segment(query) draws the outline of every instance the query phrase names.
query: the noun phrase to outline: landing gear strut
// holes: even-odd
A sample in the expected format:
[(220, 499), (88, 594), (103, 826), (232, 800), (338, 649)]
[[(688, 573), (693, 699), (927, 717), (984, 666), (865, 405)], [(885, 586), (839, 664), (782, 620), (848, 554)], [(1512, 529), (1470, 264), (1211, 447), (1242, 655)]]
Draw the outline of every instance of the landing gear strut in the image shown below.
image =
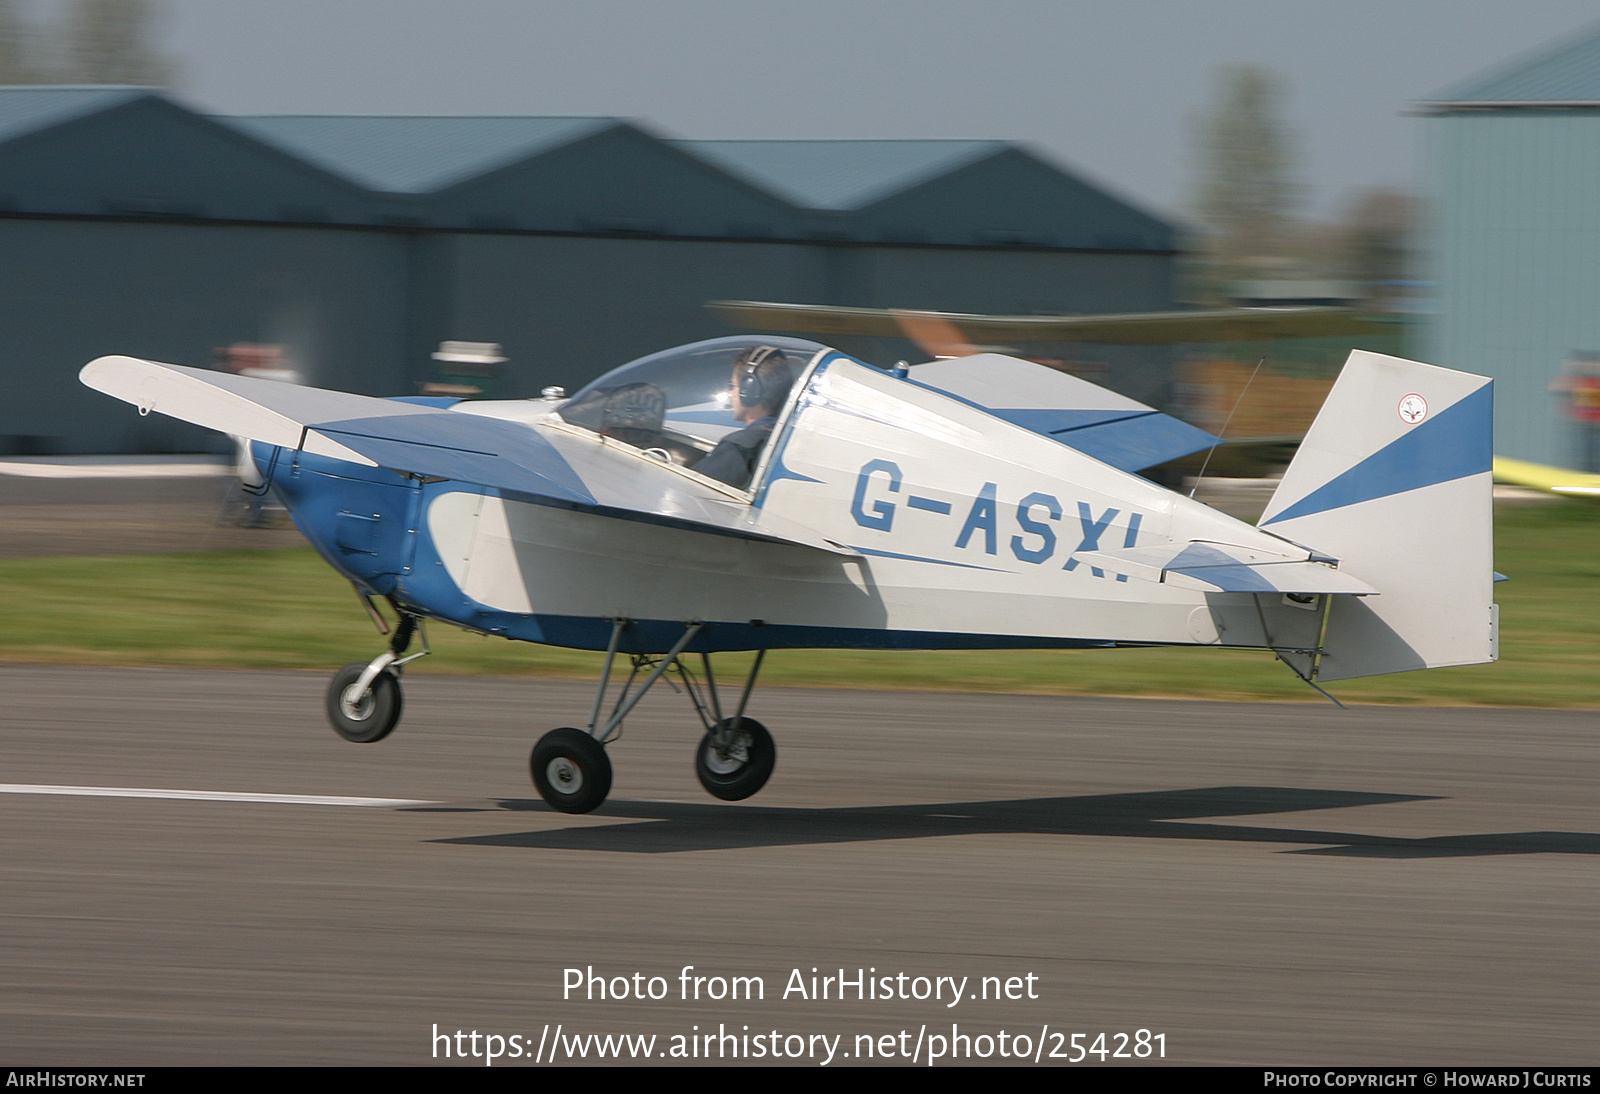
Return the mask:
[[(695, 753), (695, 770), (702, 785), (712, 795), (727, 801), (743, 800), (760, 790), (773, 772), (776, 751), (770, 733), (757, 721), (743, 716), (766, 652), (759, 650), (732, 717), (725, 717), (709, 654), (700, 654), (705, 679), (699, 681), (682, 658), (683, 652), (705, 625), (693, 622), (665, 655), (632, 655), (632, 671), (603, 720), (602, 714), (622, 634), (629, 621), (613, 620), (613, 629), (587, 729), (559, 728), (544, 735), (535, 746), (531, 761), (533, 780), (542, 798), (557, 810), (570, 813), (586, 813), (601, 805), (611, 786), (611, 765), (604, 746), (620, 736), (625, 718), (655, 683), (671, 672), (677, 674), (706, 732)], [(634, 688), (639, 675), (646, 674), (643, 683)]]
[(423, 621), (417, 616), (402, 612), (388, 650), (367, 664), (357, 663), (346, 665), (333, 676), (325, 696), (325, 709), (333, 730), (345, 740), (358, 743), (374, 743), (389, 735), (400, 719), (403, 705), (399, 674), (404, 665), (430, 652), (424, 631), (421, 651), (404, 657), (413, 637), (421, 631)]

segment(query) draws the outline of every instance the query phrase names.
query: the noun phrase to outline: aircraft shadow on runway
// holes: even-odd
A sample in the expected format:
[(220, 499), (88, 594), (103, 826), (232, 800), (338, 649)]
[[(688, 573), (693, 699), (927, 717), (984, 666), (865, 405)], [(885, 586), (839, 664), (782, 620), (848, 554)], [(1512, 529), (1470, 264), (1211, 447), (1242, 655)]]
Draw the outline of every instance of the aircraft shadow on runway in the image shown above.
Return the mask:
[[(1545, 853), (1600, 854), (1600, 834), (1569, 832), (1496, 833), (1414, 838), (1324, 830), (1185, 822), (1185, 818), (1237, 817), (1431, 800), (1436, 796), (1295, 788), (1238, 786), (1090, 796), (826, 809), (784, 808), (711, 804), (611, 801), (594, 816), (637, 819), (635, 823), (591, 824), (559, 829), (450, 838), (432, 842), (486, 846), (640, 853), (658, 853), (923, 838), (975, 834), (1032, 834), (1197, 840), (1322, 846), (1291, 848), (1290, 853), (1379, 858), (1420, 858)], [(549, 811), (542, 801), (504, 798), (499, 804), (506, 810)]]

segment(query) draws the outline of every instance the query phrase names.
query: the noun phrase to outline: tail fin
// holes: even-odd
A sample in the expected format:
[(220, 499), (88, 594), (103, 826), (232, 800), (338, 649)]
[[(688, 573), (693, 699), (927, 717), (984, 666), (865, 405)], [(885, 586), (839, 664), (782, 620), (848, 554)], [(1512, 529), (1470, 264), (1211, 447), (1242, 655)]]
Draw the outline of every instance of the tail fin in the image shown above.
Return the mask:
[[(1353, 351), (1260, 521), (1262, 529), (1338, 559), (1340, 569), (1380, 590), (1378, 597), (1338, 597), (1330, 608), (1316, 676), (1328, 680), (1495, 660), (1497, 655), (1496, 620), (1492, 596), (1492, 381), (1487, 378), (1364, 351)], [(1291, 654), (1295, 668), (1310, 673), (1312, 657)]]

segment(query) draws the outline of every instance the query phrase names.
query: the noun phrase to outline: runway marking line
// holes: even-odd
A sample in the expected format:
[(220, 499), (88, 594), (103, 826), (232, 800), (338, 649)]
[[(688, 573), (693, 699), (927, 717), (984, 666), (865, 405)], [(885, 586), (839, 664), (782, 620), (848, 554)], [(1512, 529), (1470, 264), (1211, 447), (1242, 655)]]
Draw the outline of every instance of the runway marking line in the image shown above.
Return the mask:
[(443, 804), (438, 801), (347, 796), (304, 795), (193, 790), (32, 784), (0, 784), (0, 793), (209, 801), (245, 803), (295, 804), (358, 807), (409, 807)]

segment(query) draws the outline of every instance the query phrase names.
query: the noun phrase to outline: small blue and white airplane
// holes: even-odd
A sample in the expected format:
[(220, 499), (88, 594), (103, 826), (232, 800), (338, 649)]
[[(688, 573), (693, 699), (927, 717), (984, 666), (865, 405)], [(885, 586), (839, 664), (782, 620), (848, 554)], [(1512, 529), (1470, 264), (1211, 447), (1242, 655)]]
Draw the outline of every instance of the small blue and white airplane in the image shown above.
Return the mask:
[[(1041, 365), (990, 352), (883, 371), (811, 341), (751, 335), (685, 345), (616, 368), (576, 393), (522, 401), (384, 400), (111, 355), (86, 365), (82, 382), (132, 404), (252, 440), (260, 490), (274, 490), (317, 551), (353, 584), (383, 632), (389, 627), (372, 600), (385, 599), (398, 618), (387, 650), (334, 676), (326, 705), (335, 730), (353, 742), (383, 739), (401, 716), (400, 669), (427, 650), (424, 619), (506, 638), (607, 652), (587, 726), (549, 731), (532, 750), (532, 781), (556, 810), (585, 813), (603, 803), (612, 782), (607, 749), (636, 703), (666, 672), (681, 675), (704, 729), (695, 770), (711, 795), (737, 801), (761, 789), (775, 765), (772, 735), (745, 712), (765, 651), (786, 648), (904, 649), (1214, 646), (1270, 650), (1308, 683), (1496, 659), (1491, 547), (1491, 384), (1489, 379), (1362, 351), (1354, 352), (1256, 527), (1143, 479), (1135, 472), (1216, 443), (1213, 437), (1130, 399)], [(710, 665), (713, 653), (757, 651), (737, 700), (725, 704)], [(631, 658), (632, 672), (616, 697), (610, 683), (617, 656)], [(727, 473), (731, 447), (750, 461), (742, 473)]]

